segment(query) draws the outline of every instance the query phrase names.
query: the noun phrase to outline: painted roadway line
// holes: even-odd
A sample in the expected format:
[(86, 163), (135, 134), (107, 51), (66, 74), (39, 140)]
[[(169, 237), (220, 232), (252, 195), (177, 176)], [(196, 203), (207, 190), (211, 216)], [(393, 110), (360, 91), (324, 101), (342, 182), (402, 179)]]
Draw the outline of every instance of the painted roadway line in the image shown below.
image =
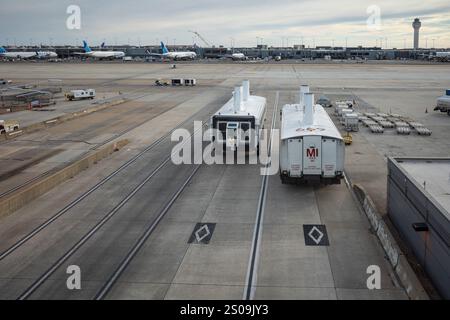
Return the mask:
[(86, 192), (70, 203), (50, 218), (37, 227), (32, 231), (6, 250), (0, 254), (0, 261), (1, 261), (11, 254), (39, 233), (82, 201), (106, 183), (138, 160), (147, 153), (159, 145), (165, 140), (169, 138), (174, 131), (191, 121), (205, 109), (203, 108), (186, 120), (178, 125), (172, 130), (168, 134), (164, 135), (138, 154), (129, 160)]
[[(271, 163), (271, 159), (273, 142), (273, 134), (271, 134), (271, 138), (269, 142), (269, 148), (268, 146), (269, 153), (268, 155), (270, 160), (266, 166), (261, 187), (255, 224), (250, 257), (248, 267), (244, 292), (243, 300), (252, 300), (254, 299), (257, 283), (257, 279), (260, 256), (260, 249), (262, 238), (263, 227), (265, 208), (269, 178), (268, 171)], [(276, 123), (279, 98), (279, 92), (277, 90), (272, 118), (271, 131), (273, 132)]]
[(19, 130), (21, 131), (15, 131), (11, 133), (10, 133), (7, 135), (11, 137), (12, 136), (18, 135), (23, 133), (23, 130)]
[(148, 239), (175, 202), (191, 181), (200, 168), (202, 166), (198, 165), (193, 171), (182, 185), (169, 201), (158, 215), (151, 225), (149, 225), (144, 233), (133, 247), (119, 266), (105, 284), (96, 295), (94, 299), (97, 300), (103, 300), (120, 277), (130, 263)]
[[(115, 140), (136, 129), (148, 122), (172, 110), (183, 103), (180, 103), (175, 105), (169, 109), (163, 111), (149, 119), (146, 120), (134, 126), (124, 130), (123, 131), (113, 135), (112, 137), (98, 144), (86, 151), (81, 154), (77, 157), (71, 160), (69, 164), (64, 164), (61, 166), (56, 167), (44, 172), (33, 178), (4, 192), (0, 194), (0, 198), (4, 197), (13, 193), (18, 190), (23, 188), (44, 177), (59, 170), (63, 169), (72, 163), (74, 163), (79, 160), (80, 160), (91, 152), (97, 150), (110, 142)], [(56, 119), (49, 122), (58, 122)], [(88, 142), (82, 141), (76, 141), (81, 142), (88, 144)], [(55, 140), (48, 140), (51, 141), (57, 141)]]
[[(16, 299), (19, 300), (26, 300), (47, 281), (50, 276), (59, 268), (89, 240), (98, 231), (124, 206), (167, 164), (171, 161), (172, 157), (172, 153), (155, 169), (137, 186), (118, 204), (92, 228), (60, 258), (42, 275)], [(204, 126), (192, 133), (191, 137), (195, 135), (199, 131), (203, 130)], [(194, 175), (197, 172), (198, 168), (194, 171)]]
[(136, 193), (142, 189), (146, 183), (152, 179), (161, 169), (163, 167), (170, 161), (170, 157), (169, 157), (149, 175), (130, 193), (116, 206), (105, 216), (87, 233), (70, 249), (59, 259), (42, 275), (27, 289), (16, 300), (26, 300), (60, 267), (75, 253), (104, 225), (130, 200), (134, 197)]

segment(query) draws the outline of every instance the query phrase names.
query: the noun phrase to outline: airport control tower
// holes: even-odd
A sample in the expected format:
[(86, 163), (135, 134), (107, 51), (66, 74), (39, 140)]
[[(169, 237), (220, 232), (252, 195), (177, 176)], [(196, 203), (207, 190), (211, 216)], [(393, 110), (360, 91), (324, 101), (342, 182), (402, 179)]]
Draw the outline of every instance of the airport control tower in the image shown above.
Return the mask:
[(421, 27), (421, 22), (419, 18), (416, 18), (413, 23), (412, 25), (414, 29), (414, 48), (415, 50), (419, 49), (419, 31)]

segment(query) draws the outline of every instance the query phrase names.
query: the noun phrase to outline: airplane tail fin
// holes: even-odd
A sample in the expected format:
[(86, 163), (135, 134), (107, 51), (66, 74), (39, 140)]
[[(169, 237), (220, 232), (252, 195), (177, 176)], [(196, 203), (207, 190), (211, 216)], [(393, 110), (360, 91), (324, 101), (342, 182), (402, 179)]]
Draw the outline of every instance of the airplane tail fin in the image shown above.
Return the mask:
[(165, 54), (169, 53), (169, 51), (163, 42), (161, 42), (161, 45), (162, 53)]
[(101, 48), (104, 49), (105, 47), (105, 43), (104, 41), (101, 45)]
[(5, 48), (4, 50), (4, 48), (0, 46), (0, 53), (6, 53), (7, 52)]
[(83, 46), (86, 53), (88, 53), (92, 51), (90, 47), (88, 45), (86, 41), (83, 41)]

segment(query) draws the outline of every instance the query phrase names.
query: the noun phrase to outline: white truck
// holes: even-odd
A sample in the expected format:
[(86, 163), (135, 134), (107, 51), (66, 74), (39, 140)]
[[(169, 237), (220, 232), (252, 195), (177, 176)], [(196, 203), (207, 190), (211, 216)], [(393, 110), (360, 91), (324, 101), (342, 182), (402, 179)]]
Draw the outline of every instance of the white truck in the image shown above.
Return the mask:
[(197, 80), (192, 78), (188, 79), (184, 79), (184, 85), (187, 86), (196, 86), (197, 84)]
[(261, 130), (264, 125), (266, 114), (266, 98), (257, 96), (250, 95), (250, 85), (249, 81), (244, 81), (242, 86), (236, 87), (233, 94), (233, 98), (226, 103), (221, 109), (212, 116), (210, 126), (213, 130), (212, 141), (216, 143), (216, 146), (222, 146), (224, 151), (237, 151), (242, 148), (249, 152), (255, 151), (259, 154), (261, 134)]
[(345, 113), (343, 116), (343, 123), (344, 127), (347, 132), (358, 132), (359, 130), (359, 118), (358, 114), (354, 113)]
[(314, 95), (310, 93), (301, 92), (300, 99), (300, 104), (285, 105), (282, 110), (281, 136), (280, 149), (280, 177), (283, 184), (340, 184), (344, 173), (345, 144), (343, 138), (323, 107), (319, 105), (314, 105)]
[(435, 109), (433, 110), (438, 111), (445, 113), (447, 113), (450, 117), (450, 89), (449, 89), (447, 90), (446, 91), (446, 95), (443, 96), (437, 99), (437, 105)]
[(336, 105), (347, 105), (347, 108), (352, 108), (356, 105), (356, 101), (354, 100), (338, 100), (340, 101), (336, 101)]
[(0, 120), (0, 134), (6, 134), (11, 132), (18, 131), (20, 128), (19, 122), (14, 120)]
[(93, 89), (83, 89), (81, 90), (72, 90), (69, 92), (65, 94), (66, 100), (71, 101), (75, 100), (94, 99), (96, 95), (96, 91)]
[(345, 121), (346, 117), (348, 114), (352, 114), (353, 112), (353, 110), (351, 109), (342, 109), (341, 112), (340, 119), (339, 119), (341, 124), (344, 125), (345, 125)]
[(338, 105), (337, 103), (335, 109), (335, 113), (340, 119), (343, 115), (343, 111), (345, 110), (349, 110), (349, 108), (347, 104), (338, 103)]

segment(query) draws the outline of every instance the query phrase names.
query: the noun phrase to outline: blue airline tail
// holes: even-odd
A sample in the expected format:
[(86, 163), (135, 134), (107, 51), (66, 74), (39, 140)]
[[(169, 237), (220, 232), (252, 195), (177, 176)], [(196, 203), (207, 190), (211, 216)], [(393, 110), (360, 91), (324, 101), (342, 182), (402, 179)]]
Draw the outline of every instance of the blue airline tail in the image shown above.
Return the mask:
[(4, 50), (4, 48), (0, 46), (0, 55), (2, 53), (6, 53), (7, 52), (5, 48)]
[(161, 42), (161, 47), (163, 55), (164, 54), (168, 54), (169, 52), (169, 51), (163, 42)]
[(92, 51), (90, 47), (88, 45), (86, 41), (83, 41), (83, 46), (86, 53), (88, 53)]

